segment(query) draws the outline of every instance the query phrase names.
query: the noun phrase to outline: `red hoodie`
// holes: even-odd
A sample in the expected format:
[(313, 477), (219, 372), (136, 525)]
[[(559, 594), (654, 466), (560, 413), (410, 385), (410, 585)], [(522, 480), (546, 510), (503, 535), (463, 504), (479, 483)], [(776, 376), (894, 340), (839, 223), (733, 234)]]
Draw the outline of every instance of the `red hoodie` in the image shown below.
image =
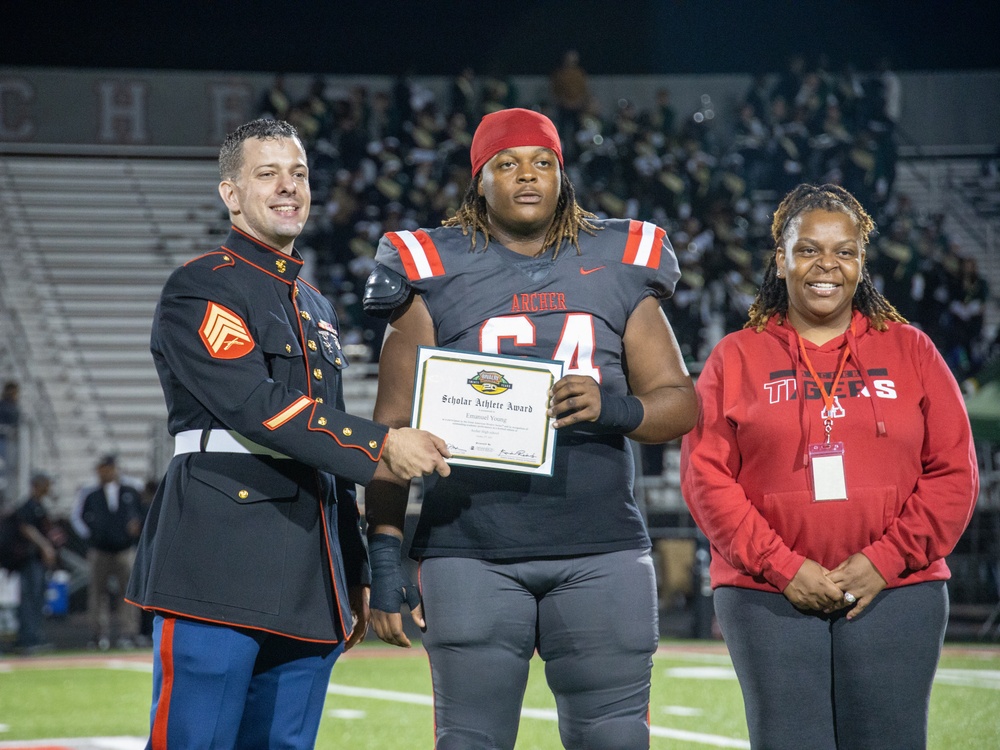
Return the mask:
[(809, 360), (829, 390), (847, 345), (851, 352), (834, 394), (844, 414), (833, 420), (832, 441), (844, 443), (847, 500), (814, 502), (806, 444), (824, 442), (823, 397), (801, 356), (798, 332), (773, 316), (763, 333), (748, 328), (726, 336), (713, 350), (697, 383), (702, 410), (697, 427), (683, 438), (681, 462), (682, 492), (695, 520), (712, 544), (711, 578), (713, 587), (730, 585), (769, 591), (783, 591), (807, 557), (831, 570), (853, 553), (864, 553), (891, 587), (951, 577), (945, 560), (967, 526), (978, 495), (978, 471), (969, 422), (957, 384), (929, 337), (910, 325), (891, 323), (885, 333), (873, 329), (865, 316), (855, 311), (851, 330), (821, 346), (802, 340)]

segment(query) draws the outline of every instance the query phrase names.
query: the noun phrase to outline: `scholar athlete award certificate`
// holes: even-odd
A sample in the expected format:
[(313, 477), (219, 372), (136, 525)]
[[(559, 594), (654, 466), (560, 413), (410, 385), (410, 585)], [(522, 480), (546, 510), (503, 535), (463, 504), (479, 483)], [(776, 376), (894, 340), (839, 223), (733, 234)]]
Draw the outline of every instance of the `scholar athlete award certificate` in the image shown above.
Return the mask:
[(563, 364), (555, 361), (482, 354), (431, 347), (419, 347), (411, 426), (432, 432), (445, 440), (452, 455), (449, 464), (552, 476), (555, 435), (547, 410), (550, 387), (562, 376)]

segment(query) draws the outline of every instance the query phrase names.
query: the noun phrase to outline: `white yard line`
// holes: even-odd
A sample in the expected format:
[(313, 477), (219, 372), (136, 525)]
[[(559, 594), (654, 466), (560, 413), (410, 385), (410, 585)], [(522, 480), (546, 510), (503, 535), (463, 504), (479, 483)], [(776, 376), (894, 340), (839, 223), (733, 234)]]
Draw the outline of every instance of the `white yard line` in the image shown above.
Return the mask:
[[(332, 683), (328, 687), (329, 694), (423, 705), (433, 705), (431, 696), (370, 688), (363, 688)], [(679, 740), (716, 747), (748, 749), (750, 745), (747, 741), (710, 734), (673, 729), (654, 725), (649, 728), (652, 736)], [(557, 712), (553, 709), (543, 709), (523, 708), (520, 716), (524, 718), (552, 721), (557, 721)]]
[(958, 669), (938, 669), (934, 681), (936, 683), (956, 686), (975, 687), (1000, 690), (1000, 670)]
[(429, 706), (433, 705), (432, 697), (428, 695), (408, 693), (371, 688), (367, 688), (331, 683), (327, 689), (327, 694), (332, 694), (397, 702)]

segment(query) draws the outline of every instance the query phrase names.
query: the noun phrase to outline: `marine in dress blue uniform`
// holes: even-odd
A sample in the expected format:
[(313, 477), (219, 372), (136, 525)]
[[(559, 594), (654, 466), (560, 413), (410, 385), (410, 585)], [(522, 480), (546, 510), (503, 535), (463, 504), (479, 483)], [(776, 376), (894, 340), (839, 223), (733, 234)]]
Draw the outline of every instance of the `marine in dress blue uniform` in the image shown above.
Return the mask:
[[(126, 598), (186, 626), (186, 618), (248, 630), (253, 640), (269, 633), (319, 644), (318, 653), (330, 653), (350, 635), (353, 627), (348, 588), (370, 582), (353, 485), (371, 480), (388, 429), (344, 412), (341, 372), (349, 365), (339, 343), (338, 322), (332, 306), (320, 293), (298, 279), (302, 259), (284, 255), (234, 228), (221, 247), (177, 269), (166, 283), (154, 320), (151, 349), (167, 402), (170, 433), (180, 438), (179, 452), (170, 463), (149, 511)], [(198, 657), (210, 657), (215, 644), (209, 640)]]
[[(371, 480), (388, 428), (345, 412), (341, 372), (349, 365), (340, 345), (337, 318), (331, 303), (298, 277), (301, 259), (284, 255), (233, 228), (222, 246), (176, 270), (164, 287), (152, 330), (152, 353), (168, 404), (170, 434), (182, 436), (185, 451), (173, 457), (150, 509), (128, 595), (141, 606), (215, 622), (250, 627), (316, 641), (339, 642), (352, 630), (347, 586), (369, 582), (353, 484)], [(213, 449), (216, 440), (231, 450)], [(226, 529), (239, 529), (238, 535), (226, 536)]]
[[(307, 218), (310, 199), (305, 154), (293, 128), (284, 122), (256, 120), (231, 133), (220, 154), (221, 190), (234, 224), (223, 245), (175, 270), (166, 282), (152, 323), (151, 350), (168, 408), (168, 429), (175, 438), (175, 452), (147, 515), (126, 600), (157, 613), (154, 629), (154, 688), (150, 748), (283, 747), (309, 748), (314, 744), (332, 664), (344, 648), (362, 638), (368, 617), (366, 596), (370, 573), (355, 500), (355, 483), (369, 483), (380, 464), (413, 477), (392, 458), (408, 436), (345, 412), (341, 374), (349, 365), (340, 343), (338, 319), (330, 301), (299, 277), (303, 261), (292, 245)], [(419, 444), (405, 452), (420, 455)]]

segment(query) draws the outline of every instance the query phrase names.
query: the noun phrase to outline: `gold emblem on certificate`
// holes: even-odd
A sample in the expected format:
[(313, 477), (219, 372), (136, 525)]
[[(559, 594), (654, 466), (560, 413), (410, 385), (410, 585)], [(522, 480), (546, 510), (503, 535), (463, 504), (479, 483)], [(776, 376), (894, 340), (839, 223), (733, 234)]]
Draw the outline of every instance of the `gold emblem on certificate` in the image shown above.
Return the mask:
[(498, 395), (505, 392), (511, 388), (510, 382), (506, 380), (505, 376), (499, 372), (482, 370), (467, 381), (477, 392), (487, 395)]
[(563, 366), (561, 362), (465, 352), (431, 347), (419, 347), (411, 425), (432, 432), (445, 439), (452, 454), (449, 464), (552, 476), (555, 431), (546, 412), (550, 387), (562, 376)]

